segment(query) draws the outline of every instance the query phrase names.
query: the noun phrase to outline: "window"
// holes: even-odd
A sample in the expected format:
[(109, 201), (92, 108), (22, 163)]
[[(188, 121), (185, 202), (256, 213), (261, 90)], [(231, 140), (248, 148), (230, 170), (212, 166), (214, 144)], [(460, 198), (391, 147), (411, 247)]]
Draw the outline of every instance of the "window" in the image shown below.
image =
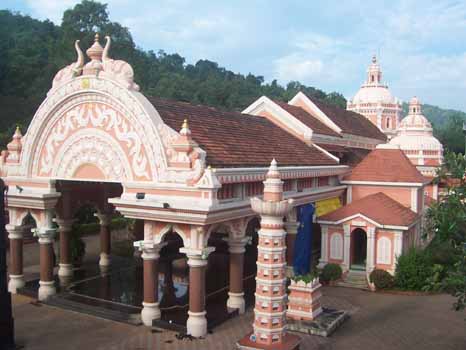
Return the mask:
[(391, 261), (390, 257), (391, 255), (391, 242), (389, 238), (385, 237), (381, 237), (377, 242), (377, 263), (380, 264), (385, 264), (389, 265)]
[(342, 235), (338, 233), (335, 233), (331, 235), (330, 242), (330, 258), (333, 259), (342, 259), (343, 257), (343, 240)]

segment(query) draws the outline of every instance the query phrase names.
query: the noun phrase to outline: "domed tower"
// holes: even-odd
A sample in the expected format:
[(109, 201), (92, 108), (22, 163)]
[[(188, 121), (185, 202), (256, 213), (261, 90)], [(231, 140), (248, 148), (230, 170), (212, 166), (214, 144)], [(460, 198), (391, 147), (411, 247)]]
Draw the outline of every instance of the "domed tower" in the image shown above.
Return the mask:
[(414, 97), (410, 100), (409, 107), (409, 113), (401, 122), (398, 131), (397, 136), (390, 141), (390, 144), (398, 145), (412, 162), (424, 176), (434, 177), (436, 168), (441, 165), (443, 157), (443, 146), (433, 135), (432, 125), (422, 114), (421, 104), (418, 98)]
[(392, 96), (386, 84), (382, 80), (382, 71), (375, 55), (374, 54), (372, 61), (367, 70), (367, 79), (353, 98), (347, 102), (347, 109), (363, 115), (374, 124), (390, 138), (395, 136), (398, 125), (401, 118), (401, 103), (397, 98)]

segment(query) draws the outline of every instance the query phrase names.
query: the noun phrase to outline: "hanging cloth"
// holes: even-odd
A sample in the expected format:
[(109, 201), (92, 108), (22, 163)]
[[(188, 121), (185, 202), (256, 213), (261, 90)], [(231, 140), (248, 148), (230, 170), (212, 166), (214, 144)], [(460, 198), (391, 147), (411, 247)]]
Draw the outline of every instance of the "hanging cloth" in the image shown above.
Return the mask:
[(310, 272), (310, 268), (312, 249), (312, 222), (315, 209), (314, 204), (307, 204), (298, 208), (298, 217), (299, 225), (294, 247), (293, 266), (295, 275), (304, 275)]

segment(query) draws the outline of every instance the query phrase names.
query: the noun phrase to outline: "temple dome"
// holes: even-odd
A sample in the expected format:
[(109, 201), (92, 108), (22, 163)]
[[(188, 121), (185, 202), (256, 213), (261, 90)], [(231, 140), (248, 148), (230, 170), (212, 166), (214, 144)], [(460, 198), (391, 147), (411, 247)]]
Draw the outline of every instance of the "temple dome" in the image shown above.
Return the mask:
[(432, 125), (422, 113), (420, 101), (415, 96), (410, 100), (409, 109), (409, 113), (401, 122), (398, 129), (397, 136), (390, 140), (390, 144), (399, 145), (401, 149), (420, 150), (434, 150), (443, 151), (443, 146), (433, 135)]
[(397, 100), (390, 92), (387, 85), (382, 82), (382, 71), (380, 66), (375, 55), (372, 57), (372, 61), (367, 70), (367, 76), (366, 80), (353, 98), (351, 102), (354, 104), (363, 104), (367, 103), (372, 104), (376, 104), (380, 103), (387, 104), (394, 104), (398, 102)]

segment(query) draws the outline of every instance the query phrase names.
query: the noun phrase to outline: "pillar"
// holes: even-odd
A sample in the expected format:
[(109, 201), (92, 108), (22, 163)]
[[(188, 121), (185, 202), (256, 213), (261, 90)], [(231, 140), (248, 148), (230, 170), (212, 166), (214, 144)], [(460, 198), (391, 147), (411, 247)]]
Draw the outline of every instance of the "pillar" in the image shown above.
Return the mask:
[(99, 264), (100, 268), (106, 268), (110, 265), (111, 259), (110, 255), (111, 249), (111, 237), (110, 224), (112, 215), (108, 213), (99, 213), (95, 214), (99, 219), (100, 227), (100, 251), (101, 249)]
[(58, 218), (54, 221), (57, 223), (60, 240), (60, 246), (59, 267), (58, 274), (60, 278), (69, 278), (73, 276), (73, 267), (71, 257), (70, 236), (72, 232), (72, 225), (75, 220), (58, 219)]
[(48, 226), (39, 229), (37, 234), (39, 238), (40, 252), (40, 279), (39, 284), (38, 299), (41, 301), (45, 300), (52, 295), (56, 294), (56, 290), (53, 275), (53, 246), (54, 238), (56, 231), (51, 225), (46, 225)]
[(25, 286), (23, 271), (23, 228), (20, 226), (10, 225), (6, 225), (6, 230), (8, 233), (8, 237), (10, 241), (10, 261), (9, 278), (8, 291), (16, 295), (18, 289), (19, 289)]
[(344, 232), (343, 253), (343, 260), (344, 270), (348, 270), (350, 269), (350, 265), (351, 245), (351, 228), (349, 224), (344, 224), (343, 227)]
[(158, 290), (159, 272), (159, 255), (161, 248), (167, 244), (154, 245), (153, 241), (140, 241), (133, 243), (142, 251), (143, 267), (143, 303), (142, 301), (143, 308), (141, 312), (141, 319), (144, 325), (148, 326), (152, 326), (153, 320), (161, 318), (161, 314), (159, 304)]
[(287, 217), (287, 221), (284, 225), (287, 234), (286, 237), (286, 258), (287, 266), (286, 273), (287, 271), (287, 276), (292, 277), (294, 276), (294, 272), (293, 268), (294, 262), (294, 251), (295, 243), (298, 231), (299, 222), (297, 222), (297, 209), (293, 208), (289, 215)]
[(256, 197), (251, 199), (252, 210), (261, 216), (261, 227), (259, 234), (255, 302), (253, 328), (253, 333), (245, 336), (236, 344), (239, 349), (299, 349), (300, 337), (286, 332), (286, 278), (285, 274), (286, 260), (286, 233), (284, 226), (283, 217), (289, 213), (293, 206), (293, 200), (283, 200), (283, 182), (280, 177), (276, 161), (274, 159), (271, 164), (264, 183), (264, 195), (262, 199)]
[(321, 256), (318, 267), (323, 268), (328, 262), (328, 226), (322, 223), (321, 228)]
[(227, 303), (227, 307), (233, 309), (237, 309), (241, 315), (245, 312), (245, 306), (244, 293), (243, 280), (244, 260), (245, 246), (249, 241), (249, 237), (242, 237), (244, 238), (230, 239), (228, 240), (230, 257), (229, 266), (230, 275), (229, 286), (229, 290)]
[(367, 275), (371, 273), (375, 266), (375, 227), (369, 227), (367, 230), (367, 258), (366, 269)]
[(205, 286), (206, 270), (208, 262), (207, 258), (210, 253), (216, 249), (213, 247), (207, 247), (203, 249), (197, 249), (181, 248), (180, 252), (186, 254), (188, 258), (189, 274), (189, 307), (187, 325), (187, 334), (196, 337), (206, 336), (207, 332), (207, 323), (205, 307), (206, 290)]

